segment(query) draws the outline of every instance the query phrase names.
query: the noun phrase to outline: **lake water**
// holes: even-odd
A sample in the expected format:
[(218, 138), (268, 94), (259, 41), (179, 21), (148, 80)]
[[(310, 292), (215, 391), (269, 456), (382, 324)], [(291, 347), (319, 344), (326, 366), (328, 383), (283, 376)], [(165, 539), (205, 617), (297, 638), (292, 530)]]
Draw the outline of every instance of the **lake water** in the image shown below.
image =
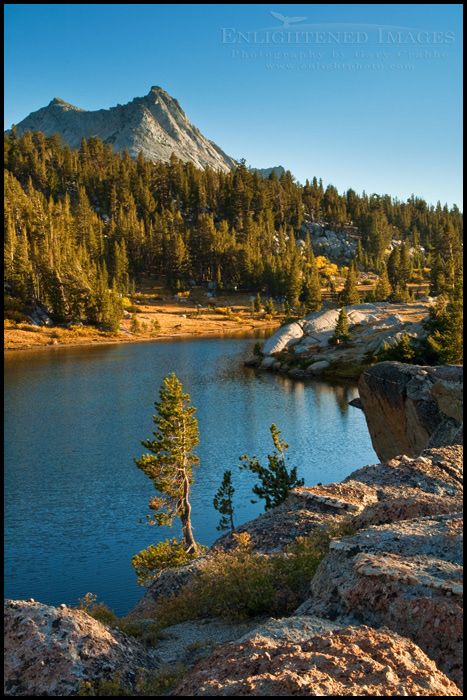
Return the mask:
[(152, 438), (154, 406), (163, 378), (174, 371), (197, 410), (200, 443), (196, 450), (201, 462), (196, 471), (190, 500), (195, 539), (210, 546), (220, 534), (216, 529), (220, 516), (211, 503), (226, 469), (232, 469), (236, 526), (253, 518), (264, 510), (264, 503), (250, 504), (255, 476), (238, 468), (240, 454), (257, 455), (264, 465), (273, 448), (269, 427), (275, 422), (290, 447), (287, 453), (306, 485), (339, 481), (361, 466), (378, 462), (370, 441), (362, 411), (347, 405), (358, 394), (355, 387), (316, 380), (296, 381), (275, 373), (259, 373), (244, 367), (241, 361), (250, 355), (257, 335), (209, 338), (11, 352), (5, 354), (5, 596), (15, 599), (33, 599), (51, 605), (74, 605), (88, 592), (93, 592), (119, 615), (127, 613), (145, 591), (137, 585), (131, 557), (150, 544), (180, 534), (177, 522), (172, 529), (147, 525), (148, 501), (155, 492), (151, 481), (132, 462), (146, 452), (140, 441)]

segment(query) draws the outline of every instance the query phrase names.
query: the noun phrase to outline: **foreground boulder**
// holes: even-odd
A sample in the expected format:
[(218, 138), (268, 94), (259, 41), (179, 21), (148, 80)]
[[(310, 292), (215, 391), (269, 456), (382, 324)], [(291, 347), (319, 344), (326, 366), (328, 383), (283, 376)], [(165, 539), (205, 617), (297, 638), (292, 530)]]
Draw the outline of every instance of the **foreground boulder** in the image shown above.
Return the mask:
[(32, 696), (37, 695), (53, 695), (62, 696), (77, 695), (82, 683), (89, 682), (94, 685), (101, 680), (112, 679), (116, 672), (121, 672), (121, 683), (128, 688), (132, 687), (142, 669), (154, 669), (158, 663), (158, 656), (116, 629), (110, 629), (80, 610), (71, 610), (63, 605), (58, 608), (34, 602), (5, 600), (4, 657), (4, 695)]
[(424, 448), (460, 443), (459, 433), (463, 418), (463, 366), (422, 367), (394, 362), (381, 362), (366, 370), (360, 378), (358, 386), (360, 396), (374, 450), (381, 460), (388, 460), (397, 455), (404, 454), (413, 457), (419, 455)]
[(461, 692), (414, 643), (387, 629), (375, 630), (365, 626), (341, 628), (317, 632), (304, 620), (301, 632), (298, 624), (293, 639), (284, 639), (279, 636), (259, 636), (220, 647), (214, 654), (199, 663), (171, 693), (175, 696), (215, 695), (226, 696), (281, 696), (308, 695), (331, 696), (352, 695), (459, 696)]
[(332, 541), (330, 553), (319, 566), (310, 588), (310, 598), (296, 611), (297, 615), (315, 615), (326, 619), (357, 624), (362, 622), (375, 628), (386, 626), (417, 644), (457, 686), (462, 687), (462, 659), (463, 567), (462, 536), (463, 516), (459, 513), (408, 520), (368, 528), (352, 536)]

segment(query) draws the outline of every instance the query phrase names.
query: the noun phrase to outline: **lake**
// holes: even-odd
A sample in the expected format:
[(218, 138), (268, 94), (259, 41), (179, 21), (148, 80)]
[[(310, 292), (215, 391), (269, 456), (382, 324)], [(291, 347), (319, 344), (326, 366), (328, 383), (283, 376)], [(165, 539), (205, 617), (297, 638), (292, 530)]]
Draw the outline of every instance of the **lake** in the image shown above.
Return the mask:
[(339, 481), (364, 464), (377, 463), (362, 411), (347, 405), (358, 394), (355, 386), (315, 380), (296, 381), (276, 373), (258, 372), (243, 366), (243, 360), (250, 355), (256, 339), (265, 337), (264, 332), (216, 337), (9, 352), (5, 354), (5, 596), (14, 599), (33, 599), (49, 605), (74, 605), (90, 591), (119, 615), (126, 614), (146, 590), (137, 585), (131, 557), (152, 543), (181, 534), (177, 521), (172, 529), (148, 525), (145, 520), (154, 486), (132, 461), (146, 452), (140, 441), (153, 437), (155, 404), (163, 378), (174, 371), (197, 410), (200, 443), (196, 450), (201, 465), (195, 471), (191, 497), (193, 530), (197, 541), (210, 546), (220, 534), (216, 529), (220, 518), (212, 503), (226, 469), (232, 470), (236, 526), (252, 519), (264, 511), (264, 502), (251, 503), (255, 475), (238, 469), (240, 455), (257, 456), (263, 465), (274, 448), (269, 428), (274, 422), (288, 445), (289, 466), (296, 466), (306, 486)]

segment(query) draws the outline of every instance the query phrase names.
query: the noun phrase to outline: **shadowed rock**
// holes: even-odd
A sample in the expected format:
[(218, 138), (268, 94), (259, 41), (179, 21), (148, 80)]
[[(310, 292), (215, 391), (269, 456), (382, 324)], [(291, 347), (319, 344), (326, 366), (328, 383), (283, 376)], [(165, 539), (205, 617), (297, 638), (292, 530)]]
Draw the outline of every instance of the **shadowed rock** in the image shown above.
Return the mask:
[(381, 362), (365, 371), (360, 378), (358, 388), (373, 446), (380, 460), (388, 460), (397, 455), (403, 454), (413, 457), (419, 455), (425, 448), (459, 443), (460, 437), (459, 433), (463, 418), (463, 366), (422, 367), (393, 362)]

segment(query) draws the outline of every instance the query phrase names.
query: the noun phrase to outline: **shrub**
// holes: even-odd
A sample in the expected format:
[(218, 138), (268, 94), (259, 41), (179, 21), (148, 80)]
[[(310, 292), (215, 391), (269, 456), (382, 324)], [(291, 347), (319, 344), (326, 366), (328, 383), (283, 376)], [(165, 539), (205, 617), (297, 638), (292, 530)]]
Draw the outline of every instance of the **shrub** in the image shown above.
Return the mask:
[(111, 679), (100, 679), (97, 686), (93, 686), (89, 681), (81, 682), (81, 687), (77, 694), (79, 696), (110, 696), (114, 697), (119, 696), (134, 696), (136, 694), (122, 686), (121, 677), (122, 679), (122, 672), (116, 672)]
[(293, 316), (287, 315), (281, 322), (281, 327), (288, 325), (299, 320), (300, 320), (301, 317), (299, 316)]
[(17, 328), (24, 331), (35, 333), (41, 333), (43, 329), (43, 327), (31, 325), (26, 323), (20, 323), (22, 324), (18, 324)]
[(24, 312), (24, 303), (19, 299), (12, 297), (4, 295), (4, 318), (12, 321), (15, 323), (30, 323), (30, 319)]
[(114, 612), (107, 607), (103, 602), (96, 603), (97, 596), (89, 592), (84, 597), (79, 599), (79, 604), (75, 609), (85, 612), (89, 615), (103, 624), (111, 626), (116, 626), (118, 623), (118, 619)]
[(92, 606), (88, 614), (95, 619), (103, 624), (110, 626), (120, 626), (119, 618), (115, 615), (114, 611), (109, 609), (102, 601)]
[(20, 311), (15, 309), (8, 309), (4, 308), (4, 318), (12, 321), (15, 323), (30, 323), (30, 320), (27, 315)]
[(245, 619), (261, 615), (282, 616), (288, 615), (307, 599), (309, 586), (319, 564), (328, 552), (331, 538), (352, 535), (355, 530), (348, 519), (330, 527), (316, 529), (306, 537), (299, 537), (281, 553), (268, 556), (252, 552), (252, 545), (249, 533), (233, 533), (237, 541), (235, 549), (229, 552), (217, 552), (206, 558), (204, 567), (193, 580), (172, 597), (159, 601), (153, 614), (161, 626), (173, 625), (183, 621), (209, 616), (230, 619)]
[(424, 344), (411, 337), (405, 332), (400, 341), (391, 346), (386, 342), (383, 343), (383, 347), (378, 351), (377, 356), (378, 362), (385, 361), (396, 361), (411, 364), (431, 364), (429, 357)]
[(131, 562), (135, 569), (138, 579), (139, 586), (149, 586), (155, 579), (159, 577), (163, 569), (181, 566), (188, 563), (207, 551), (208, 547), (198, 544), (199, 552), (186, 552), (186, 545), (183, 539), (179, 542), (175, 537), (170, 540), (166, 540), (155, 545), (150, 545), (147, 549), (143, 550), (132, 558)]
[(133, 312), (131, 319), (131, 323), (130, 327), (132, 332), (136, 334), (137, 333), (141, 330), (139, 321), (137, 319), (134, 313)]
[(82, 696), (164, 696), (168, 695), (175, 685), (185, 676), (187, 669), (179, 664), (175, 665), (159, 665), (156, 671), (151, 671), (140, 669), (135, 681), (135, 692), (124, 686), (122, 682), (122, 672), (119, 671), (114, 674), (111, 679), (101, 679), (95, 686), (88, 681), (80, 683), (80, 689), (77, 695)]
[(175, 686), (186, 674), (187, 670), (183, 665), (177, 664), (159, 665), (156, 671), (141, 671), (136, 683), (136, 687), (138, 695), (147, 696), (167, 696)]
[(264, 344), (257, 341), (254, 346), (253, 350), (253, 354), (256, 356), (258, 356), (261, 354), (261, 350)]
[(141, 305), (146, 305), (150, 303), (148, 298), (146, 296), (139, 294), (137, 294), (132, 296), (131, 301), (134, 302), (138, 301)]
[(75, 609), (85, 612), (91, 617), (108, 626), (113, 627), (117, 627), (128, 636), (132, 636), (136, 638), (143, 644), (148, 647), (155, 647), (161, 638), (161, 634), (158, 627), (155, 623), (144, 620), (133, 619), (124, 617), (120, 618), (102, 602), (96, 603), (97, 596), (91, 593), (87, 593), (84, 598), (79, 599), (79, 604)]
[(142, 312), (142, 310), (140, 306), (133, 304), (131, 304), (125, 307), (125, 309), (126, 312), (133, 314)]

